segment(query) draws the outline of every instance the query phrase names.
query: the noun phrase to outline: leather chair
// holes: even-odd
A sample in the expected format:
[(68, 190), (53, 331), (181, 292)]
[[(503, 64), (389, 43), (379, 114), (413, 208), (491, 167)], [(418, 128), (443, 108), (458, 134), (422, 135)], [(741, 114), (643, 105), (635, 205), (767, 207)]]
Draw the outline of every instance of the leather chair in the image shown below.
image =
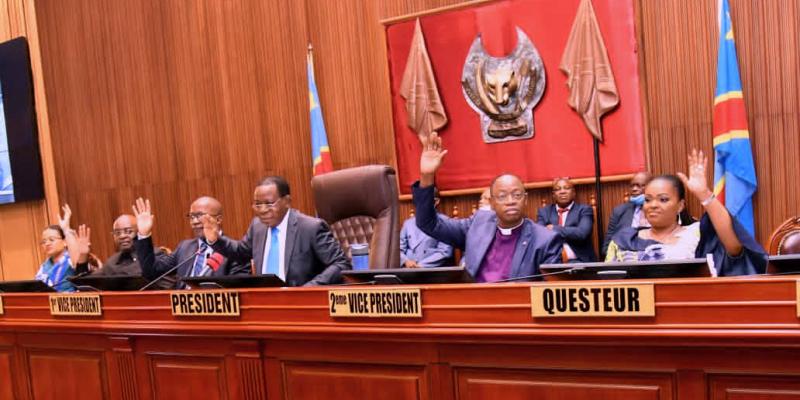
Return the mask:
[(775, 255), (796, 254), (800, 253), (800, 217), (793, 217), (783, 222), (773, 233), (769, 242), (769, 254)]
[(382, 165), (371, 165), (340, 170), (316, 176), (311, 181), (318, 217), (326, 221), (348, 257), (350, 257), (350, 243), (369, 243), (369, 269), (400, 268), (399, 243), (399, 210), (396, 173), (391, 167)]

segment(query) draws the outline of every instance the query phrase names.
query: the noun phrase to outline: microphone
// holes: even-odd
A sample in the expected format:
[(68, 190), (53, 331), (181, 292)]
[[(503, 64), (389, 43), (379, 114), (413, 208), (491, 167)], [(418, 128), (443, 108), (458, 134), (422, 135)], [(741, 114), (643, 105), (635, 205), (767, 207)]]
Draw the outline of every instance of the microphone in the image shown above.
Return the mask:
[(209, 274), (210, 271), (212, 273), (218, 271), (224, 261), (224, 257), (219, 252), (215, 252), (208, 257), (207, 257), (205, 266), (201, 272), (198, 276), (205, 276)]
[(580, 266), (562, 270), (553, 272), (536, 274), (506, 279), (497, 281), (491, 283), (503, 283), (510, 282), (525, 281), (542, 277), (554, 275), (567, 274), (571, 274), (577, 271), (585, 268), (581, 266)]
[(183, 265), (187, 262), (194, 259), (198, 255), (202, 253), (201, 249), (198, 249), (195, 253), (187, 257), (179, 262), (173, 267), (140, 289), (138, 290), (142, 291), (146, 290), (155, 284), (174, 272)]

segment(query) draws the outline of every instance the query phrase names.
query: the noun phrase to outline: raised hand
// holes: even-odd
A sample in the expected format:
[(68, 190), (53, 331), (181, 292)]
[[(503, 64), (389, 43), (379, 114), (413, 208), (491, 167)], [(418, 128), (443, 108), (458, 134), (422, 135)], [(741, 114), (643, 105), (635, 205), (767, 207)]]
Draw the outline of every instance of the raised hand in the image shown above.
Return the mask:
[(420, 159), (420, 185), (425, 187), (433, 184), (435, 174), (440, 167), (444, 156), (447, 152), (447, 150), (443, 149), (441, 139), (436, 132), (432, 132), (422, 143), (423, 147)]
[(139, 236), (149, 236), (152, 231), (154, 216), (151, 212), (151, 207), (149, 199), (145, 199), (141, 198), (136, 199), (135, 203), (132, 207), (132, 211), (136, 218)]
[(91, 233), (90, 228), (83, 224), (78, 227), (78, 231), (77, 240), (78, 250), (82, 256), (88, 255), (91, 250), (91, 246), (90, 237)]
[(201, 221), (203, 224), (203, 230), (205, 238), (208, 243), (213, 243), (217, 241), (219, 236), (219, 223), (218, 218), (207, 214), (205, 214), (201, 217)]
[(708, 159), (703, 152), (694, 148), (688, 156), (689, 174), (688, 176), (682, 173), (677, 174), (687, 189), (689, 191), (701, 201), (708, 199), (712, 194), (707, 184), (706, 171)]
[(67, 204), (62, 205), (62, 212), (63, 214), (59, 216), (59, 225), (66, 235), (70, 229), (70, 221), (72, 214), (71, 207)]

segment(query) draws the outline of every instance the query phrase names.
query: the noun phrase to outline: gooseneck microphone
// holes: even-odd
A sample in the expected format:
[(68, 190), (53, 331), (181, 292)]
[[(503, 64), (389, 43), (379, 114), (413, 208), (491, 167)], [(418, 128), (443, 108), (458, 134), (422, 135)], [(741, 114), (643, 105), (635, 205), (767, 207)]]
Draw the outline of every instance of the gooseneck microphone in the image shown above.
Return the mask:
[(187, 257), (179, 262), (173, 267), (140, 289), (138, 291), (142, 291), (146, 290), (155, 284), (174, 272), (183, 265), (187, 262), (195, 259), (195, 257), (204, 252), (199, 248), (195, 253)]
[(578, 270), (582, 270), (584, 268), (581, 266), (558, 271), (524, 276), (506, 279), (497, 281), (492, 283), (500, 283), (511, 282), (526, 281), (542, 277), (556, 275), (567, 274), (571, 274)]

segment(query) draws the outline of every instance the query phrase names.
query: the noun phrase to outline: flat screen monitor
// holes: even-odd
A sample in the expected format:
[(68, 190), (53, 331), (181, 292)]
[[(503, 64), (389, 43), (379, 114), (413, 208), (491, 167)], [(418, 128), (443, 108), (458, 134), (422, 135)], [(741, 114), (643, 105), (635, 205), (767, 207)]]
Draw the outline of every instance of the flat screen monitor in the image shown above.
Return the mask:
[(0, 293), (5, 292), (9, 293), (18, 292), (55, 292), (54, 289), (43, 282), (38, 280), (21, 280), (19, 281), (10, 281), (0, 282)]
[(20, 37), (0, 44), (0, 205), (24, 201), (42, 199), (44, 195), (41, 161), (38, 141), (30, 58), (26, 38)]
[(620, 262), (611, 263), (597, 262), (589, 263), (545, 264), (539, 266), (545, 280), (551, 281), (562, 280), (591, 280), (614, 279), (641, 279), (664, 278), (699, 277), (710, 277), (711, 273), (706, 259), (684, 259), (678, 260), (649, 261), (624, 263)]
[(767, 271), (768, 274), (783, 275), (789, 275), (800, 274), (800, 254), (790, 254), (786, 255), (769, 255), (769, 263)]
[(475, 280), (464, 267), (438, 267), (436, 268), (410, 268), (388, 269), (364, 270), (353, 270), (341, 271), (346, 283), (389, 284), (427, 284), (450, 283), (469, 283)]

